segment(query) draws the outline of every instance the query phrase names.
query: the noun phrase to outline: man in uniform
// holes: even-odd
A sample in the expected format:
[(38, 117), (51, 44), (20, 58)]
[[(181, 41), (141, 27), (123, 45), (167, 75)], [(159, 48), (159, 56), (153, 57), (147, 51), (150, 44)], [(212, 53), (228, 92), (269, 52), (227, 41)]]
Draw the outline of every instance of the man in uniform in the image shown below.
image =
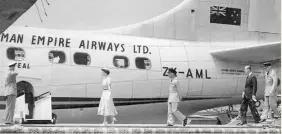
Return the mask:
[[(188, 120), (188, 118), (181, 113), (177, 108), (180, 100), (181, 100), (179, 92), (180, 86), (179, 82), (177, 78), (177, 72), (173, 69), (169, 69), (168, 72), (169, 75), (168, 75), (171, 80), (169, 90), (168, 107), (168, 115), (167, 126), (173, 126), (174, 124), (174, 116), (178, 118), (178, 120), (182, 121), (184, 127), (187, 124)], [(190, 124), (190, 119), (189, 122)]]
[(265, 91), (264, 100), (265, 98), (264, 105), (265, 105), (263, 111), (262, 115), (261, 116), (261, 122), (265, 122), (269, 114), (270, 116), (271, 114), (271, 109), (273, 110), (274, 114), (274, 118), (276, 118), (281, 117), (278, 115), (280, 115), (277, 109), (277, 97), (278, 93), (277, 86), (277, 79), (278, 81), (277, 75), (274, 69), (271, 68), (271, 63), (269, 62), (265, 63), (264, 62), (265, 72)]
[(248, 124), (247, 123), (246, 116), (248, 108), (249, 105), (250, 107), (250, 109), (255, 121), (255, 123), (259, 123), (260, 119), (260, 117), (255, 105), (256, 98), (257, 86), (257, 80), (255, 76), (251, 71), (251, 66), (249, 65), (247, 66), (245, 66), (245, 72), (247, 75), (245, 87), (244, 93), (243, 91), (242, 95), (242, 99), (240, 111), (241, 117), (241, 122), (237, 124), (240, 125)]
[(6, 102), (6, 107), (5, 112), (6, 110), (5, 124), (14, 124), (13, 120), (14, 116), (15, 105), (16, 101), (17, 92), (16, 77), (18, 74), (19, 73), (15, 72), (15, 68), (16, 62), (11, 62), (9, 65), (9, 70), (7, 74), (5, 76), (5, 89), (4, 94)]

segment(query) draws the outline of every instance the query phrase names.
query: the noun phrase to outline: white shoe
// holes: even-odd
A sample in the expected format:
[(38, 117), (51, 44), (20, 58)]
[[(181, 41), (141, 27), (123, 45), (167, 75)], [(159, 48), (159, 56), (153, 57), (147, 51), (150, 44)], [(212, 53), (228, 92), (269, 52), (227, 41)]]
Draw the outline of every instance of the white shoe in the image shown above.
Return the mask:
[(107, 125), (109, 123), (107, 122), (103, 122), (102, 125)]
[(188, 124), (190, 124), (192, 120), (188, 118), (187, 123)]
[(115, 124), (113, 123), (117, 121), (115, 117), (113, 117), (111, 125), (112, 124)]

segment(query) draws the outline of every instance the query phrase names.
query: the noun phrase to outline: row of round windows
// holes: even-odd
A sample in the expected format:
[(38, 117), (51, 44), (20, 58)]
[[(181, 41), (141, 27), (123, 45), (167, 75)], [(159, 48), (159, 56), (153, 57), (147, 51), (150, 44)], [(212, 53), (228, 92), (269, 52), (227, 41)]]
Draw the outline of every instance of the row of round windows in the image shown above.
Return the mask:
[[(25, 51), (21, 48), (16, 47), (12, 47), (7, 49), (7, 55), (8, 59), (13, 60), (19, 61), (24, 60), (25, 56)], [(91, 58), (89, 54), (81, 52), (75, 52), (73, 56), (74, 62), (75, 64), (80, 65), (90, 65), (91, 63)], [(53, 50), (49, 52), (49, 60), (51, 63), (64, 64), (66, 60), (66, 56), (64, 52), (62, 51), (53, 51)], [(117, 55), (113, 57), (113, 63), (115, 67), (120, 68), (125, 68), (129, 67), (129, 59), (125, 56), (124, 56)], [(151, 67), (151, 63), (150, 59), (143, 57), (138, 57), (136, 58), (135, 59), (135, 64), (138, 69), (150, 69)]]

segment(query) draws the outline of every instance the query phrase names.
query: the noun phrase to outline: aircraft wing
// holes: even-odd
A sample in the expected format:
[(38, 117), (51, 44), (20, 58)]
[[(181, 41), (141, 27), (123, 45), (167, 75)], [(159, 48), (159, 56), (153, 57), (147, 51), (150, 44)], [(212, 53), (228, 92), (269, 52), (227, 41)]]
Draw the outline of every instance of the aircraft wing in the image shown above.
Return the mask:
[(281, 42), (274, 42), (272, 43), (263, 44), (249, 47), (248, 47), (232, 49), (215, 51), (211, 52), (211, 55), (217, 58), (224, 59), (224, 60), (237, 61), (253, 63), (260, 63), (274, 60), (281, 59)]
[(11, 25), (24, 13), (38, 0), (0, 0), (0, 35), (3, 32)]

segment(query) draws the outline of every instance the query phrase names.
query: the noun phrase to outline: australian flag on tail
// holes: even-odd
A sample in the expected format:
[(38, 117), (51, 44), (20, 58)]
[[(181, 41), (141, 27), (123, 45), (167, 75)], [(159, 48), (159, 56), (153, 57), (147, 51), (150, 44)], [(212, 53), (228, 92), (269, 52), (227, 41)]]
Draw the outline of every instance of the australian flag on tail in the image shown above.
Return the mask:
[(210, 23), (227, 24), (231, 25), (235, 25), (240, 26), (241, 22), (241, 9), (225, 7), (215, 6), (211, 6), (210, 9)]

